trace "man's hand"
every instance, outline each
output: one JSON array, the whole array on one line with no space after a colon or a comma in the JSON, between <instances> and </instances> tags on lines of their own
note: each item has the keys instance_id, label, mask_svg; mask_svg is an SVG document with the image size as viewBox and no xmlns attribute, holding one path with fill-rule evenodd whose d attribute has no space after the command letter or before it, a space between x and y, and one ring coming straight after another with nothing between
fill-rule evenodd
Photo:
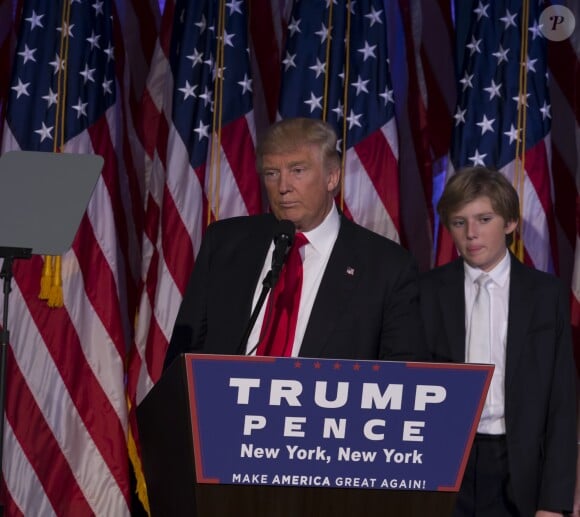
<instances>
[{"instance_id":1,"label":"man's hand","mask_svg":"<svg viewBox=\"0 0 580 517\"><path fill-rule=\"evenodd\" d=\"M535 513L535 517L563 517L562 513L553 512L549 511L539 510Z\"/></svg>"}]
</instances>

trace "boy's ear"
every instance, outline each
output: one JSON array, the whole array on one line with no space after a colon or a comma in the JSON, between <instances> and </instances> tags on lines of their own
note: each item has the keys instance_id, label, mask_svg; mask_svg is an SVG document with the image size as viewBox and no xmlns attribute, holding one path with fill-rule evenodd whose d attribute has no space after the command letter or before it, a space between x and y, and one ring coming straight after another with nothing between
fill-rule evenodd
<instances>
[{"instance_id":1,"label":"boy's ear","mask_svg":"<svg viewBox=\"0 0 580 517\"><path fill-rule=\"evenodd\" d=\"M507 235L513 232L516 228L518 224L518 221L507 221L504 228L504 233Z\"/></svg>"}]
</instances>

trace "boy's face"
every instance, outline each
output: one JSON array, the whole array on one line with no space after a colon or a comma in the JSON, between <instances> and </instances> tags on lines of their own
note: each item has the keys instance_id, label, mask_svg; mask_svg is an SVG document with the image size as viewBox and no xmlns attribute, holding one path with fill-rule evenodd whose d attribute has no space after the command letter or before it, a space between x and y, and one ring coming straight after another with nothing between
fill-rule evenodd
<instances>
[{"instance_id":1,"label":"boy's face","mask_svg":"<svg viewBox=\"0 0 580 517\"><path fill-rule=\"evenodd\" d=\"M489 272L505 256L506 248L505 236L515 230L518 221L507 221L494 211L490 199L486 196L482 196L466 204L456 211L451 213L449 220L449 229L455 245L463 258L470 266Z\"/></svg>"}]
</instances>

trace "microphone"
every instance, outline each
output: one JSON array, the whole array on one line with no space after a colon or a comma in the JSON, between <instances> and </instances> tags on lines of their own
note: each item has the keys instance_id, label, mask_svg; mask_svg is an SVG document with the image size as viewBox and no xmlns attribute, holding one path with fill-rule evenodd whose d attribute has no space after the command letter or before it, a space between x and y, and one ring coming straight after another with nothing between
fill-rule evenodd
<instances>
[{"instance_id":1,"label":"microphone","mask_svg":"<svg viewBox=\"0 0 580 517\"><path fill-rule=\"evenodd\" d=\"M259 345L259 342L246 354L245 351L250 334L269 291L273 288L277 281L288 252L293 242L295 233L295 226L290 220L280 220L274 233L273 241L275 246L273 252L271 269L267 274L262 283L262 290L258 300L251 314L249 321L237 350L237 354L240 355L252 355Z\"/></svg>"},{"instance_id":2,"label":"microphone","mask_svg":"<svg viewBox=\"0 0 580 517\"><path fill-rule=\"evenodd\" d=\"M272 257L271 273L270 278L270 288L273 288L278 280L280 272L284 263L289 250L294 240L295 230L294 223L288 220L280 220L274 234L273 240L275 245Z\"/></svg>"}]
</instances>

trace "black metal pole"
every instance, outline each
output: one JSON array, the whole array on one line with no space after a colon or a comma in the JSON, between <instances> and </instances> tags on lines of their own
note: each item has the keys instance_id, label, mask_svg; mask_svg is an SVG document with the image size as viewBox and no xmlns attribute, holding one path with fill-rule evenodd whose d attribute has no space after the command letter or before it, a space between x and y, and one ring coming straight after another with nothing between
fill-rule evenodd
<instances>
[{"instance_id":1,"label":"black metal pole","mask_svg":"<svg viewBox=\"0 0 580 517\"><path fill-rule=\"evenodd\" d=\"M249 321L237 350L237 355L245 355L245 349L251 332L268 293L273 286L272 269L267 274L262 283L263 285L261 293L259 298L250 317ZM257 345L246 355L250 355L254 352L258 345Z\"/></svg>"},{"instance_id":2,"label":"black metal pole","mask_svg":"<svg viewBox=\"0 0 580 517\"><path fill-rule=\"evenodd\" d=\"M8 319L9 295L11 291L12 267L13 257L5 257L0 274L0 276L3 280L3 292L4 296L3 305L2 329L0 335L0 476L2 476L3 449L4 447L4 418L6 383L6 365L7 347L9 346L10 338L8 327Z\"/></svg>"}]
</instances>

